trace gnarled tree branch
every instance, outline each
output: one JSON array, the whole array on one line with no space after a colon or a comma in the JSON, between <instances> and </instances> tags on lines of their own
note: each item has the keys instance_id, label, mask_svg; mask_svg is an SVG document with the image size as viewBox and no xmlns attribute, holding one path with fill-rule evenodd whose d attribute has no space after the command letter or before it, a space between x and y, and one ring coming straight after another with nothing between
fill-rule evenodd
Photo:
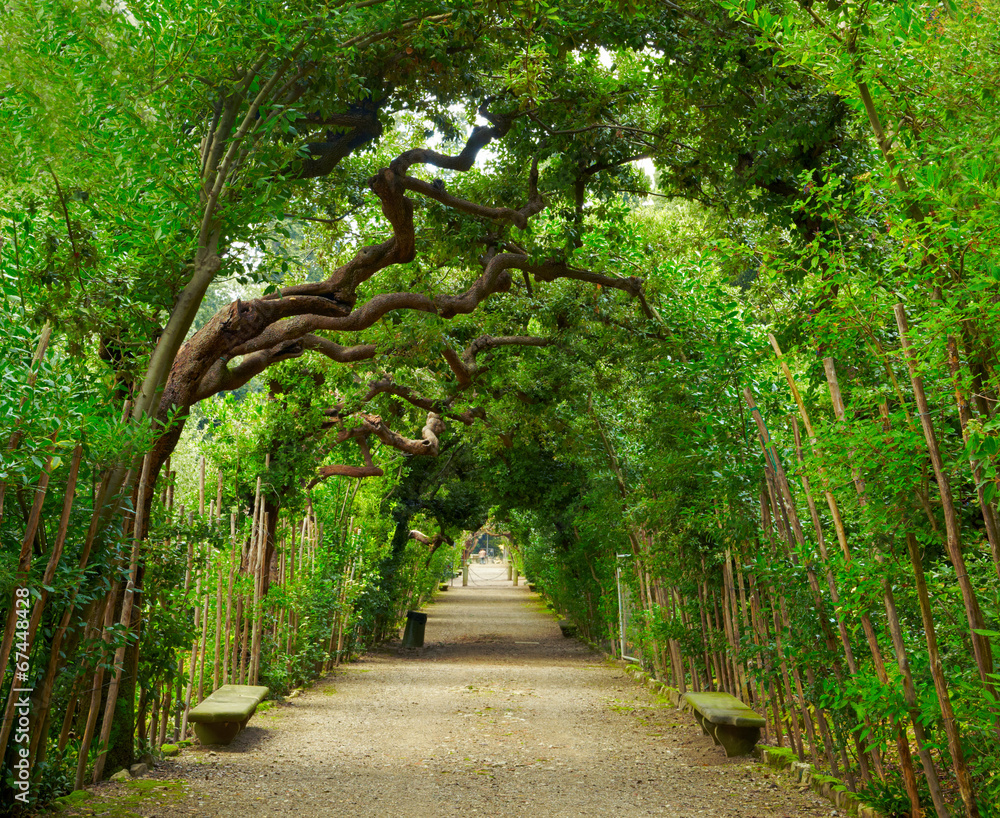
<instances>
[{"instance_id":1,"label":"gnarled tree branch","mask_svg":"<svg viewBox=\"0 0 1000 818\"><path fill-rule=\"evenodd\" d=\"M569 278L621 290L639 299L649 316L639 278L615 278L569 267L559 259L536 263L524 249L499 237L495 245L506 249L485 254L482 272L463 292L429 295L411 292L379 293L358 306L358 287L388 266L410 262L417 254L413 203L406 192L419 194L471 215L526 226L530 217L541 211L545 203L539 192L537 160L532 162L528 182L528 201L520 208L488 207L450 195L440 187L406 175L413 164L422 163L458 171L470 170L481 148L509 132L513 117L493 116L485 106L480 111L491 124L473 128L460 155L448 156L429 149L408 150L368 180L392 229L392 236L382 243L362 247L351 260L334 271L325 281L293 286L249 302L238 301L221 311L185 344L177 356L160 404L163 418L173 405L185 409L211 394L241 386L273 364L314 350L342 364L373 358L378 351L372 343L343 347L318 332L360 332L396 310L431 312L444 320L472 312L490 296L510 290L513 270L542 282ZM437 455L446 410L452 402L425 401L403 387L386 385L380 388L428 411L428 419L418 439L408 439L394 432L376 415L362 415L362 424L346 434L365 444L372 435L394 449L414 455ZM331 139L326 147L314 146L299 175L320 174L345 148L345 140L368 139L379 128L376 110L354 112L360 119L336 123L353 130ZM483 336L462 353L446 353L461 390L469 388L480 370L475 358L481 351L507 345L543 345L547 341L520 335L501 338ZM365 467L327 466L320 473L326 475L373 476L382 472L367 459ZM474 409L451 416L466 424L484 415L481 409Z\"/></svg>"},{"instance_id":2,"label":"gnarled tree branch","mask_svg":"<svg viewBox=\"0 0 1000 818\"><path fill-rule=\"evenodd\" d=\"M442 544L447 543L451 546L455 546L453 539L442 532L437 534L432 538L416 529L409 531L409 538L426 545L431 546L427 556L427 563L428 565L435 552L439 549Z\"/></svg>"}]
</instances>

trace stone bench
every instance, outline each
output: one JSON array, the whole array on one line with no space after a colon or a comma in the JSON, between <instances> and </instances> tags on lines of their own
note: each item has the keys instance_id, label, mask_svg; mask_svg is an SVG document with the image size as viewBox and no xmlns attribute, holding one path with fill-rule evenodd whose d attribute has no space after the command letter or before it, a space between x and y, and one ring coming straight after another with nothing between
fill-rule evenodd
<instances>
[{"instance_id":1,"label":"stone bench","mask_svg":"<svg viewBox=\"0 0 1000 818\"><path fill-rule=\"evenodd\" d=\"M760 732L766 721L741 701L728 693L716 692L706 693L686 693L681 697L682 707L686 705L691 709L704 732L712 737L716 745L721 745L729 757L750 755L760 738Z\"/></svg>"},{"instance_id":2,"label":"stone bench","mask_svg":"<svg viewBox=\"0 0 1000 818\"><path fill-rule=\"evenodd\" d=\"M233 739L245 726L259 704L270 690L265 686L235 685L229 684L221 686L189 712L188 721L193 723L195 732L202 745L219 744L229 744Z\"/></svg>"}]
</instances>

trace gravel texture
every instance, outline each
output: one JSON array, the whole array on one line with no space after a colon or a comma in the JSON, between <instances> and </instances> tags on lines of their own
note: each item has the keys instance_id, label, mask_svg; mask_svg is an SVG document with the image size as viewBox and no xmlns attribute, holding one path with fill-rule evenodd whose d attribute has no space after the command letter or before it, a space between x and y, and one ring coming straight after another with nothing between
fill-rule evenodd
<instances>
[{"instance_id":1,"label":"gravel texture","mask_svg":"<svg viewBox=\"0 0 1000 818\"><path fill-rule=\"evenodd\" d=\"M631 680L621 668L574 639L565 639L535 593L507 581L505 565L472 565L469 588L452 587L429 606L424 648L407 651L392 643L331 674L305 692L256 715L229 747L192 747L158 765L152 776L186 782L170 799L143 801L139 814L164 818L193 815L244 818L260 816L529 816L533 818L572 816L632 816L778 818L843 815L829 803L754 760L727 759L686 713L682 713ZM115 794L115 787L100 787L88 806Z\"/></svg>"}]
</instances>

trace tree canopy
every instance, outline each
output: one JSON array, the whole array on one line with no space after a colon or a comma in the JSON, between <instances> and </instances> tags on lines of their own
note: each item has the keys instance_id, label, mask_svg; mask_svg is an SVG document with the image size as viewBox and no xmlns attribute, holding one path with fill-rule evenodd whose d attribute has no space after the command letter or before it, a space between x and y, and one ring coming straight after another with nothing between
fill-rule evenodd
<instances>
[{"instance_id":1,"label":"tree canopy","mask_svg":"<svg viewBox=\"0 0 1000 818\"><path fill-rule=\"evenodd\" d=\"M201 694L209 655L220 673L290 687L393 632L403 612L429 595L480 530L509 533L514 561L589 638L619 656L629 650L678 688L728 688L768 713L770 733L888 810L989 815L1000 799L995 751L1000 556L997 393L996 32L992 5L913 2L546 2L542 0L367 0L313 4L249 0L231 6L17 1L6 4L0 71L0 269L2 589L7 599L30 587L35 621L16 651L13 604L0 654L0 690L13 713L9 656L24 653L35 681L34 798L103 775L164 738L169 701ZM618 604L634 605L634 631L621 633Z\"/></svg>"}]
</instances>

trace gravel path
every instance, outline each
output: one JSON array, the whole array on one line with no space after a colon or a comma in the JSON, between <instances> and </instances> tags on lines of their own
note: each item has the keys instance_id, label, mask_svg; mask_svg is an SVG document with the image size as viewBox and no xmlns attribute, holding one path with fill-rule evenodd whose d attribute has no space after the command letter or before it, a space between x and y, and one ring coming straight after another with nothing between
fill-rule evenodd
<instances>
[{"instance_id":1,"label":"gravel path","mask_svg":"<svg viewBox=\"0 0 1000 818\"><path fill-rule=\"evenodd\" d=\"M830 803L792 785L789 778L749 760L727 760L687 715L665 705L614 665L576 640L564 638L536 595L507 581L504 565L472 567L469 588L452 587L428 608L425 648L407 651L391 645L339 670L299 696L256 716L228 748L190 748L177 760L158 767L155 776L187 781L170 803L143 803L142 815L164 818L195 815L243 818L262 816L435 816L460 815L552 817L571 816L731 816L769 818L839 815Z\"/></svg>"}]
</instances>

